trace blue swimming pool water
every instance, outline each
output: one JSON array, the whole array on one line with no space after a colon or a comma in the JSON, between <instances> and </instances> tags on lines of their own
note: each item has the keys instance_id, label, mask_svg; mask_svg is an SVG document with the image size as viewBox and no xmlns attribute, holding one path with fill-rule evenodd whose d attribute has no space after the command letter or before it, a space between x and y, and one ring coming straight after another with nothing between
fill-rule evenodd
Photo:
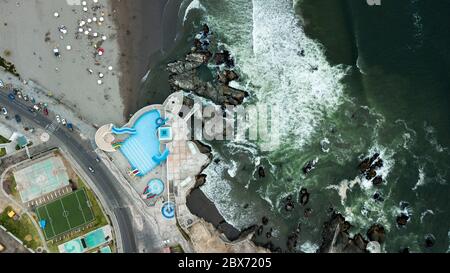
<instances>
[{"instance_id":1,"label":"blue swimming pool water","mask_svg":"<svg viewBox=\"0 0 450 273\"><path fill-rule=\"evenodd\" d=\"M87 249L90 249L98 246L106 242L105 237L105 235L102 228L92 232L87 235L84 240L85 240L87 247Z\"/></svg>"},{"instance_id":2,"label":"blue swimming pool water","mask_svg":"<svg viewBox=\"0 0 450 273\"><path fill-rule=\"evenodd\" d=\"M169 153L166 149L161 155L160 148L160 143L157 134L158 126L156 121L161 117L159 110L152 110L142 115L134 124L133 128L127 129L117 129L123 132L132 130L133 133L125 140L120 149L121 151L128 160L132 169L138 169L140 172L139 176L145 175L151 171L165 160Z\"/></svg>"}]
</instances>

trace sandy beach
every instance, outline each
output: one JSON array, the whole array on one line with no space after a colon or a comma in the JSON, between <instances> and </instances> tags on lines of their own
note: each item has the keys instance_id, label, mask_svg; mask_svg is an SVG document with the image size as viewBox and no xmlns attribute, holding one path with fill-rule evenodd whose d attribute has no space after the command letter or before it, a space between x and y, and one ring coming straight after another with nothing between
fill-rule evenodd
<instances>
[{"instance_id":1,"label":"sandy beach","mask_svg":"<svg viewBox=\"0 0 450 273\"><path fill-rule=\"evenodd\" d=\"M84 120L97 125L111 122L121 124L127 120L128 114L136 111L140 95L139 88L150 64L150 56L164 48L164 16L176 16L178 6L167 0L136 0L132 1L108 0L45 0L25 1L2 0L0 12L0 55L14 64L22 79L37 84L43 90L48 90L48 94L75 111ZM25 92L32 95L34 91L31 87Z\"/></svg>"}]
</instances>

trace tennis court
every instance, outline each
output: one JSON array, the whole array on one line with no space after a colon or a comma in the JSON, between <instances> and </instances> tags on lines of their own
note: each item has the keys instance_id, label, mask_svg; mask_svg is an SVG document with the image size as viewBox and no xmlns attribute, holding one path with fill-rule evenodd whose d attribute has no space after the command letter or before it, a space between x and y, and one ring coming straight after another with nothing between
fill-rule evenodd
<instances>
[{"instance_id":1,"label":"tennis court","mask_svg":"<svg viewBox=\"0 0 450 273\"><path fill-rule=\"evenodd\" d=\"M80 228L93 221L95 217L91 208L88 198L84 189L82 189L57 199L56 200L42 206L36 208L36 213L38 217L39 221L45 220L45 225L43 229L46 239L49 240L68 232Z\"/></svg>"}]
</instances>

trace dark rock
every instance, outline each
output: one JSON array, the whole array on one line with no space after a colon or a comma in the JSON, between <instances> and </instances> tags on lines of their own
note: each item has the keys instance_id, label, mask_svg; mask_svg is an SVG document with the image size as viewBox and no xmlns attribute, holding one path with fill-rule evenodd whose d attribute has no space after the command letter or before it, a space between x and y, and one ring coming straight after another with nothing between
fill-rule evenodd
<instances>
[{"instance_id":1,"label":"dark rock","mask_svg":"<svg viewBox=\"0 0 450 273\"><path fill-rule=\"evenodd\" d=\"M304 206L308 203L310 194L308 192L306 188L302 188L300 191L300 197L299 195L300 203L303 207Z\"/></svg>"},{"instance_id":2,"label":"dark rock","mask_svg":"<svg viewBox=\"0 0 450 273\"><path fill-rule=\"evenodd\" d=\"M381 195L381 193L377 192L373 195L373 199L377 201L382 202L384 201L384 199Z\"/></svg>"},{"instance_id":3,"label":"dark rock","mask_svg":"<svg viewBox=\"0 0 450 273\"><path fill-rule=\"evenodd\" d=\"M290 234L287 241L287 247L288 251L293 252L295 249L297 245L298 241L298 234L294 233Z\"/></svg>"},{"instance_id":4,"label":"dark rock","mask_svg":"<svg viewBox=\"0 0 450 273\"><path fill-rule=\"evenodd\" d=\"M371 226L367 233L367 237L368 237L370 241L376 241L380 243L381 244L383 244L385 240L385 230L383 226L378 224L375 224Z\"/></svg>"},{"instance_id":5,"label":"dark rock","mask_svg":"<svg viewBox=\"0 0 450 273\"><path fill-rule=\"evenodd\" d=\"M268 243L267 241L267 243L263 245L263 247L272 251L274 248L274 244L273 243L269 241Z\"/></svg>"},{"instance_id":6,"label":"dark rock","mask_svg":"<svg viewBox=\"0 0 450 273\"><path fill-rule=\"evenodd\" d=\"M375 153L370 159L370 165L372 165L375 161L376 160L377 160L380 155L379 153Z\"/></svg>"},{"instance_id":7,"label":"dark rock","mask_svg":"<svg viewBox=\"0 0 450 273\"><path fill-rule=\"evenodd\" d=\"M282 249L280 247L277 247L271 251L274 253L282 253Z\"/></svg>"},{"instance_id":8,"label":"dark rock","mask_svg":"<svg viewBox=\"0 0 450 273\"><path fill-rule=\"evenodd\" d=\"M341 214L333 212L331 219L324 224L322 232L322 243L319 249L319 252L324 253L363 253L368 252L366 249L368 243L359 233L352 238L350 237L348 231L351 226L345 219Z\"/></svg>"},{"instance_id":9,"label":"dark rock","mask_svg":"<svg viewBox=\"0 0 450 273\"><path fill-rule=\"evenodd\" d=\"M307 218L311 216L313 211L312 210L311 208L306 208L304 211L304 216Z\"/></svg>"},{"instance_id":10,"label":"dark rock","mask_svg":"<svg viewBox=\"0 0 450 273\"><path fill-rule=\"evenodd\" d=\"M266 234L266 238L269 239L273 236L272 235L273 229L271 228Z\"/></svg>"},{"instance_id":11,"label":"dark rock","mask_svg":"<svg viewBox=\"0 0 450 273\"><path fill-rule=\"evenodd\" d=\"M208 25L206 23L205 25L204 23L203 28L202 30L205 35L208 35L210 33L210 29Z\"/></svg>"},{"instance_id":12,"label":"dark rock","mask_svg":"<svg viewBox=\"0 0 450 273\"><path fill-rule=\"evenodd\" d=\"M201 174L196 176L196 182L194 188L198 188L205 184L206 182L207 175L203 174Z\"/></svg>"},{"instance_id":13,"label":"dark rock","mask_svg":"<svg viewBox=\"0 0 450 273\"><path fill-rule=\"evenodd\" d=\"M377 160L373 165L374 166L378 168L379 168L383 167L384 163L382 159L381 158Z\"/></svg>"},{"instance_id":14,"label":"dark rock","mask_svg":"<svg viewBox=\"0 0 450 273\"><path fill-rule=\"evenodd\" d=\"M262 234L263 230L264 227L262 225L258 227L260 228L257 229L257 235L260 236Z\"/></svg>"},{"instance_id":15,"label":"dark rock","mask_svg":"<svg viewBox=\"0 0 450 273\"><path fill-rule=\"evenodd\" d=\"M258 169L258 174L260 178L264 178L266 176L265 171L263 166L259 166Z\"/></svg>"},{"instance_id":16,"label":"dark rock","mask_svg":"<svg viewBox=\"0 0 450 273\"><path fill-rule=\"evenodd\" d=\"M360 163L358 167L361 172L362 173L366 172L370 167L370 160L371 159L367 158L365 159Z\"/></svg>"},{"instance_id":17,"label":"dark rock","mask_svg":"<svg viewBox=\"0 0 450 273\"><path fill-rule=\"evenodd\" d=\"M374 186L378 186L382 185L383 181L382 177L380 176L376 176L372 181L372 182Z\"/></svg>"},{"instance_id":18,"label":"dark rock","mask_svg":"<svg viewBox=\"0 0 450 273\"><path fill-rule=\"evenodd\" d=\"M434 236L431 234L429 234L425 236L425 247L430 248L434 246L436 240Z\"/></svg>"},{"instance_id":19,"label":"dark rock","mask_svg":"<svg viewBox=\"0 0 450 273\"><path fill-rule=\"evenodd\" d=\"M268 217L264 216L263 218L262 216L262 223L263 225L267 225L269 221Z\"/></svg>"},{"instance_id":20,"label":"dark rock","mask_svg":"<svg viewBox=\"0 0 450 273\"><path fill-rule=\"evenodd\" d=\"M404 254L409 253L410 253L410 251L408 247L402 249L398 252L402 253L406 253Z\"/></svg>"},{"instance_id":21,"label":"dark rock","mask_svg":"<svg viewBox=\"0 0 450 273\"><path fill-rule=\"evenodd\" d=\"M214 59L216 65L220 65L224 64L229 68L233 68L234 66L234 61L229 51L224 50L224 51L215 54Z\"/></svg>"},{"instance_id":22,"label":"dark rock","mask_svg":"<svg viewBox=\"0 0 450 273\"><path fill-rule=\"evenodd\" d=\"M370 168L368 172L366 174L366 178L367 180L371 180L373 178L377 175L377 173L374 168Z\"/></svg>"},{"instance_id":23,"label":"dark rock","mask_svg":"<svg viewBox=\"0 0 450 273\"><path fill-rule=\"evenodd\" d=\"M218 78L219 82L223 84L223 85L227 85L232 81L239 79L239 77L236 72L235 72L231 70L224 70L223 72L218 74Z\"/></svg>"},{"instance_id":24,"label":"dark rock","mask_svg":"<svg viewBox=\"0 0 450 273\"><path fill-rule=\"evenodd\" d=\"M405 226L407 223L409 219L409 216L403 213L401 213L400 216L397 217L396 221L399 226Z\"/></svg>"},{"instance_id":25,"label":"dark rock","mask_svg":"<svg viewBox=\"0 0 450 273\"><path fill-rule=\"evenodd\" d=\"M249 208L249 204L247 202L245 205L244 203L243 209L245 209Z\"/></svg>"},{"instance_id":26,"label":"dark rock","mask_svg":"<svg viewBox=\"0 0 450 273\"><path fill-rule=\"evenodd\" d=\"M302 168L303 172L305 175L309 173L314 169L316 164L317 164L317 160L312 160L310 161Z\"/></svg>"},{"instance_id":27,"label":"dark rock","mask_svg":"<svg viewBox=\"0 0 450 273\"><path fill-rule=\"evenodd\" d=\"M293 210L294 209L294 205L292 201L288 201L285 206L285 210L288 211L288 212Z\"/></svg>"}]
</instances>

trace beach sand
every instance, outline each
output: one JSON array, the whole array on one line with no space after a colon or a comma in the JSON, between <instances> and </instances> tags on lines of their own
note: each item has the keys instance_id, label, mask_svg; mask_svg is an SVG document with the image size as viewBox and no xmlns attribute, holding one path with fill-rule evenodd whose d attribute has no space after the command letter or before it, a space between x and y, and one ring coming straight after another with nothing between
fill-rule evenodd
<instances>
[{"instance_id":1,"label":"beach sand","mask_svg":"<svg viewBox=\"0 0 450 273\"><path fill-rule=\"evenodd\" d=\"M131 1L109 0L98 0L98 4L91 0L87 0L88 11L84 13L81 0L1 0L0 19L0 55L14 63L22 79L33 82L69 108L74 109L83 120L98 125L109 123L124 124L129 114L136 111L141 99L139 90L142 80L150 66L150 55L163 50L165 37L169 36L164 25L167 20L165 16L178 16L177 4L169 0L135 0ZM78 32L80 20L86 21L81 29L90 31L88 35ZM97 51L99 47L104 48L104 54L100 57ZM56 57L53 51L57 47L61 57ZM87 23L87 20L96 17L98 22ZM68 31L64 34L58 28L63 26ZM104 17L104 23L98 24L100 16ZM31 87L26 94L34 95ZM107 39L99 44L104 34ZM176 29L169 23L169 29ZM53 16L56 11L60 16ZM104 73L101 79L99 73ZM65 48L71 46L70 51ZM98 80L102 81L100 86Z\"/></svg>"}]
</instances>

